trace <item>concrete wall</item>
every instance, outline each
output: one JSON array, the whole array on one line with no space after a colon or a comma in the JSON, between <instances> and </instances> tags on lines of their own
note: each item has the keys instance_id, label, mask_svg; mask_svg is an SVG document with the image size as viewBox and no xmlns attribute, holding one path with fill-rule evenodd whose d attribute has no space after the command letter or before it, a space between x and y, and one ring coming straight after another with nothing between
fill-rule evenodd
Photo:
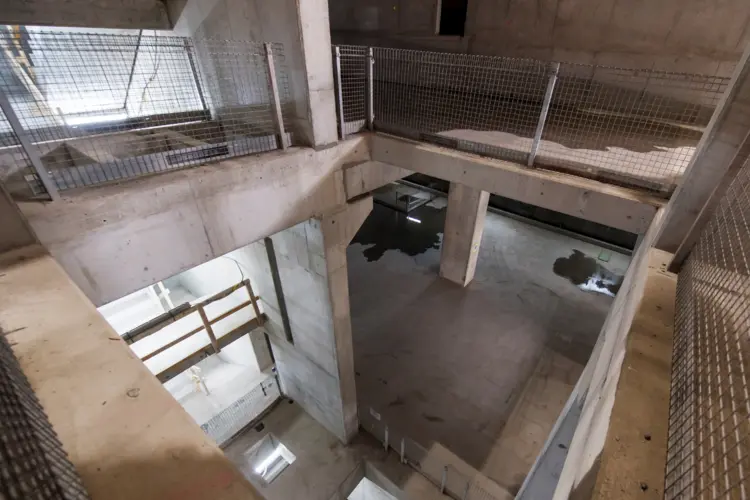
<instances>
[{"instance_id":1,"label":"concrete wall","mask_svg":"<svg viewBox=\"0 0 750 500\"><path fill-rule=\"evenodd\" d=\"M350 240L372 207L372 198L366 198L337 212L301 223L273 235L271 240L291 333L291 342L287 339L280 306L273 280L273 270L267 254L266 242L256 242L232 254L248 272L260 295L263 309L270 319L264 327L269 334L283 394L300 404L308 413L342 441L347 442L357 433L356 401L345 250Z\"/></svg>"},{"instance_id":2,"label":"concrete wall","mask_svg":"<svg viewBox=\"0 0 750 500\"><path fill-rule=\"evenodd\" d=\"M12 0L4 2L0 17L0 24L67 26L98 28L164 29L171 28L164 3L160 0L129 0L125 1L109 0L94 2L87 0Z\"/></svg>"},{"instance_id":3,"label":"concrete wall","mask_svg":"<svg viewBox=\"0 0 750 500\"><path fill-rule=\"evenodd\" d=\"M284 44L285 65L288 71L288 85L293 104L295 127L301 134L301 143L309 145L323 145L335 142L337 138L330 43L330 32L326 0L309 0L302 2L287 0L268 2L261 0L169 0L167 4L176 34L221 40L247 40L263 42L280 42ZM222 67L227 61L202 61L202 66Z\"/></svg>"},{"instance_id":4,"label":"concrete wall","mask_svg":"<svg viewBox=\"0 0 750 500\"><path fill-rule=\"evenodd\" d=\"M349 139L322 151L292 148L285 152L275 152L121 183L82 190L54 203L25 202L19 205L42 242L89 298L98 306L304 221L317 214L328 212L345 203L342 169L343 165L365 161L369 154L365 138ZM122 272L114 263L127 266L127 272Z\"/></svg>"},{"instance_id":5,"label":"concrete wall","mask_svg":"<svg viewBox=\"0 0 750 500\"><path fill-rule=\"evenodd\" d=\"M742 0L722 0L711 2L703 0L661 0L657 2L642 0L544 0L537 2L522 0L469 0L465 37L435 36L436 0L367 0L361 3L350 0L329 0L334 43L359 43L519 57L529 57L562 61L645 68L655 67L666 71L716 73L728 76L749 38L750 5Z\"/></svg>"},{"instance_id":6,"label":"concrete wall","mask_svg":"<svg viewBox=\"0 0 750 500\"><path fill-rule=\"evenodd\" d=\"M37 240L33 232L4 187L0 183L0 253L6 252L12 250L36 243Z\"/></svg>"},{"instance_id":7,"label":"concrete wall","mask_svg":"<svg viewBox=\"0 0 750 500\"><path fill-rule=\"evenodd\" d=\"M562 471L553 476L537 461L523 488L529 491L555 491L554 500L564 500L579 488L584 489L592 487L587 480L595 476L598 459L604 447L615 397L626 351L630 329L643 294L649 266L649 256L664 219L664 208L656 214L649 229L634 255L621 287L611 307L589 361L565 409L569 411L581 410ZM548 442L555 441L555 432L570 432L559 422ZM548 456L545 452L551 448L545 445L545 451L539 456L542 461ZM520 498L537 498L526 493ZM573 498L589 498L584 491L582 496ZM565 419L566 414L562 414L560 422Z\"/></svg>"}]
</instances>

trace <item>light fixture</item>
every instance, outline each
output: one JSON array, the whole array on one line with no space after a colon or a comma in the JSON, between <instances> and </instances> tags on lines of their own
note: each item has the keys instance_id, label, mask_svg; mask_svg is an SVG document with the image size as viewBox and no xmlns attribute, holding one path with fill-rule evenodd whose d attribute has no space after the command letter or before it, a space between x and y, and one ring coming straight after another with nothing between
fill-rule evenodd
<instances>
[{"instance_id":1,"label":"light fixture","mask_svg":"<svg viewBox=\"0 0 750 500\"><path fill-rule=\"evenodd\" d=\"M407 220L417 223L421 223L421 220L415 218L410 216L406 216Z\"/></svg>"}]
</instances>

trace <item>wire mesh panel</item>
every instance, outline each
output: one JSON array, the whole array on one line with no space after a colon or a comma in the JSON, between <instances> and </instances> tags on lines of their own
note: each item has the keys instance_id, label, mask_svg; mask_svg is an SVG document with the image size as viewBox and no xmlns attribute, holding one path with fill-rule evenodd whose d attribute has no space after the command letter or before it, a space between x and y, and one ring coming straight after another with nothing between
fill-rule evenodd
<instances>
[{"instance_id":1,"label":"wire mesh panel","mask_svg":"<svg viewBox=\"0 0 750 500\"><path fill-rule=\"evenodd\" d=\"M251 391L242 396L201 426L205 433L215 441L220 446L224 444L259 416L281 396L278 384L275 375L270 375Z\"/></svg>"},{"instance_id":2,"label":"wire mesh panel","mask_svg":"<svg viewBox=\"0 0 750 500\"><path fill-rule=\"evenodd\" d=\"M750 400L748 380L750 347L750 165L746 162L725 194L678 276L675 331L672 372L665 494L666 499L704 499L731 498L744 499L750 497Z\"/></svg>"},{"instance_id":3,"label":"wire mesh panel","mask_svg":"<svg viewBox=\"0 0 750 500\"><path fill-rule=\"evenodd\" d=\"M341 89L344 123L342 132L346 135L361 131L366 127L367 103L367 65L368 61L367 48L361 46L339 45L341 76Z\"/></svg>"},{"instance_id":4,"label":"wire mesh panel","mask_svg":"<svg viewBox=\"0 0 750 500\"><path fill-rule=\"evenodd\" d=\"M547 64L540 61L461 54L440 53L386 48L374 48L374 104L375 124L378 129L497 157L524 161L530 152L531 144L537 125L547 84Z\"/></svg>"},{"instance_id":5,"label":"wire mesh panel","mask_svg":"<svg viewBox=\"0 0 750 500\"><path fill-rule=\"evenodd\" d=\"M204 40L167 36L90 34L77 31L57 32L28 28L21 31L0 31L0 92L4 93L57 188L62 190L186 167L277 148L265 48L262 43ZM284 116L291 121L291 101L282 45L274 44L272 48ZM7 136L13 132L6 123L0 123L0 136ZM24 165L16 158L12 167L20 172ZM1 139L4 152L10 139Z\"/></svg>"},{"instance_id":6,"label":"wire mesh panel","mask_svg":"<svg viewBox=\"0 0 750 500\"><path fill-rule=\"evenodd\" d=\"M0 332L0 498L7 500L23 500L36 499L41 500L84 499L89 498L73 466L68 459L65 452L15 357L7 340Z\"/></svg>"},{"instance_id":7,"label":"wire mesh panel","mask_svg":"<svg viewBox=\"0 0 750 500\"><path fill-rule=\"evenodd\" d=\"M671 73L651 70L638 70L575 64L561 64L537 160L538 164L569 169L575 172L640 186L657 191L671 192L690 161L696 146L721 96L726 89L730 79L708 75Z\"/></svg>"}]
</instances>

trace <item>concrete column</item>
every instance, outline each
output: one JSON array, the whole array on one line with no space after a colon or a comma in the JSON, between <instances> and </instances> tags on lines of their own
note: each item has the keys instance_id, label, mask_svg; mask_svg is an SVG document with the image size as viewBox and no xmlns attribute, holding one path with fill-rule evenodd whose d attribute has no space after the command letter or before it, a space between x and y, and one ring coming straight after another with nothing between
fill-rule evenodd
<instances>
[{"instance_id":1,"label":"concrete column","mask_svg":"<svg viewBox=\"0 0 750 500\"><path fill-rule=\"evenodd\" d=\"M243 263L249 268L256 291L261 297L261 306L270 319L265 326L269 336L283 393L300 404L309 414L346 444L357 432L358 426L346 254L346 248L372 208L372 198L367 198L344 206L335 212L309 220L271 236L283 302L282 308L275 286L273 274L263 242L254 243L245 253Z\"/></svg>"},{"instance_id":2,"label":"concrete column","mask_svg":"<svg viewBox=\"0 0 750 500\"><path fill-rule=\"evenodd\" d=\"M719 190L713 198L719 200L731 180L750 154L748 143L748 135L750 131L750 47L749 45L737 65L729 87L716 109L689 165L677 189L671 198L667 207L666 220L656 243L657 248L676 254L681 243L688 235L692 225L696 221L715 190ZM711 208L704 213L702 225L710 218ZM693 240L697 239L696 235L701 231L697 226Z\"/></svg>"},{"instance_id":3,"label":"concrete column","mask_svg":"<svg viewBox=\"0 0 750 500\"><path fill-rule=\"evenodd\" d=\"M467 286L473 278L480 245L489 197L489 193L460 184L451 182L449 190L448 205L442 247L440 267L440 276L463 286Z\"/></svg>"},{"instance_id":4,"label":"concrete column","mask_svg":"<svg viewBox=\"0 0 750 500\"><path fill-rule=\"evenodd\" d=\"M292 131L296 131L298 141L311 146L323 146L338 141L336 122L334 89L327 0L276 0L272 2L261 0L167 0L167 7L176 34L183 36L194 36L199 39L249 40L261 42L281 42L284 46L284 63L287 69L289 91L294 103L295 121ZM204 51L198 50L198 64L210 73L221 69L222 63ZM226 91L219 88L218 92Z\"/></svg>"}]
</instances>

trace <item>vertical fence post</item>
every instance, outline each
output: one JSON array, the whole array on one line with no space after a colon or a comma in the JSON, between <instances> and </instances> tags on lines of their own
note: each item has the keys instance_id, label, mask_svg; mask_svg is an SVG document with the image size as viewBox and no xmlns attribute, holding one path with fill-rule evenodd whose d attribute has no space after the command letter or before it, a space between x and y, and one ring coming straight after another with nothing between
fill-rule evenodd
<instances>
[{"instance_id":1,"label":"vertical fence post","mask_svg":"<svg viewBox=\"0 0 750 500\"><path fill-rule=\"evenodd\" d=\"M334 74L336 89L336 100L339 129L339 137L342 141L345 137L344 127L345 129L343 102L342 77L341 72L341 59L339 46L335 46L334 51L335 74Z\"/></svg>"},{"instance_id":2,"label":"vertical fence post","mask_svg":"<svg viewBox=\"0 0 750 500\"><path fill-rule=\"evenodd\" d=\"M60 199L57 189L44 166L39 155L33 145L11 105L4 91L0 90L0 107L5 115L13 131L14 132L40 180L52 201Z\"/></svg>"},{"instance_id":3,"label":"vertical fence post","mask_svg":"<svg viewBox=\"0 0 750 500\"><path fill-rule=\"evenodd\" d=\"M374 127L374 100L373 96L374 92L374 87L373 83L374 79L374 61L373 48L369 46L368 50L366 63L367 77L367 127L371 132Z\"/></svg>"},{"instance_id":4,"label":"vertical fence post","mask_svg":"<svg viewBox=\"0 0 750 500\"><path fill-rule=\"evenodd\" d=\"M558 62L552 62L550 65L550 72L546 91L539 119L537 127L529 155L527 164L529 167L533 167L534 163L540 144L544 128L554 91L559 71L560 63Z\"/></svg>"},{"instance_id":5,"label":"vertical fence post","mask_svg":"<svg viewBox=\"0 0 750 500\"><path fill-rule=\"evenodd\" d=\"M384 448L386 452L388 451L389 433L389 429L387 425L385 426L384 443Z\"/></svg>"},{"instance_id":6,"label":"vertical fence post","mask_svg":"<svg viewBox=\"0 0 750 500\"><path fill-rule=\"evenodd\" d=\"M197 309L200 315L205 329L208 335L213 348L215 354L220 353L220 348L211 325L208 319L203 306L201 306Z\"/></svg>"},{"instance_id":7,"label":"vertical fence post","mask_svg":"<svg viewBox=\"0 0 750 500\"><path fill-rule=\"evenodd\" d=\"M447 478L447 466L444 466L443 468L441 482L440 491L441 493L445 493L445 489Z\"/></svg>"},{"instance_id":8,"label":"vertical fence post","mask_svg":"<svg viewBox=\"0 0 750 500\"><path fill-rule=\"evenodd\" d=\"M284 126L275 67L272 47L272 43L265 43L266 59L269 78L269 85L271 92L271 100L272 112L275 124L276 132L279 137L281 148L285 150L289 146Z\"/></svg>"},{"instance_id":9,"label":"vertical fence post","mask_svg":"<svg viewBox=\"0 0 750 500\"><path fill-rule=\"evenodd\" d=\"M400 459L402 464L406 464L405 451L405 438L402 438L400 445Z\"/></svg>"}]
</instances>

